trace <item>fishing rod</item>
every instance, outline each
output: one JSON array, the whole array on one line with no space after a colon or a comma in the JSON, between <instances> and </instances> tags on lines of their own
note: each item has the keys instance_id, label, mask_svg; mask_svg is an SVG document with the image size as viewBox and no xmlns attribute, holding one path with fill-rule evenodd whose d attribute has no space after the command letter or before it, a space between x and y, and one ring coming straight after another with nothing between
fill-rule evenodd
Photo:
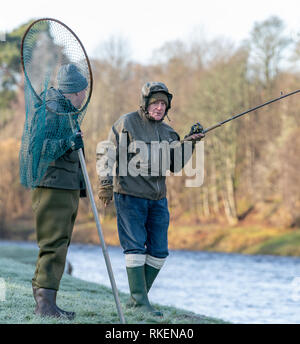
<instances>
[{"instance_id":1,"label":"fishing rod","mask_svg":"<svg viewBox=\"0 0 300 344\"><path fill-rule=\"evenodd\" d=\"M256 110L270 104L297 93L300 92L300 89L294 91L284 95L282 95L279 97L266 102L260 105L254 107L248 110L241 113L235 115L231 117L216 124L205 129L198 123L192 126L191 131L185 139L185 140L189 140L190 137L195 134L200 133L205 134L210 131L219 127L226 123Z\"/></svg>"}]
</instances>

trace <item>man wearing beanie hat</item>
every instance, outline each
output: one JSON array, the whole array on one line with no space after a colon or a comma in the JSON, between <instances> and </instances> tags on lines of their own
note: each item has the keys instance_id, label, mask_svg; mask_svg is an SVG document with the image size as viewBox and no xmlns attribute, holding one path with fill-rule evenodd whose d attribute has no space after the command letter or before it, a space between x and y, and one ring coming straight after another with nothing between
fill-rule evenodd
<instances>
[{"instance_id":1,"label":"man wearing beanie hat","mask_svg":"<svg viewBox=\"0 0 300 344\"><path fill-rule=\"evenodd\" d=\"M45 128L51 135L46 136L43 146L47 146L53 152L62 152L58 158L50 163L38 186L32 190L32 203L35 219L36 234L39 251L35 272L32 281L33 293L36 304L35 313L41 316L64 317L71 320L75 317L75 313L62 310L56 304L56 296L65 266L67 252L71 239L74 224L77 214L78 206L80 197L85 197L85 185L77 150L84 147L80 130L73 135L68 118L63 122L63 116L55 113L69 113L74 114L78 112L85 98L85 94L88 84L86 79L74 64L68 64L61 67L57 75L58 89L51 88L46 91L45 99L46 107L42 104L46 110L45 119L46 123ZM72 134L64 138L54 138L52 133L61 130ZM62 128L62 123L66 123L68 127ZM39 115L39 108L35 115Z\"/></svg>"},{"instance_id":2,"label":"man wearing beanie hat","mask_svg":"<svg viewBox=\"0 0 300 344\"><path fill-rule=\"evenodd\" d=\"M125 256L125 260L131 298L127 305L156 316L163 316L161 312L154 309L148 298L148 293L168 255L168 248L167 235L169 224L169 214L166 193L166 175L161 162L158 170L152 170L152 161L163 161L162 152L154 153L152 144L166 142L170 144L178 142L179 146L184 147L179 142L179 135L168 125L163 122L171 106L172 94L170 94L166 85L160 82L147 82L142 89L139 110L121 116L113 125L107 141L100 142L97 147L97 171L99 179L98 197L106 208L114 196L117 218L119 238ZM146 161L138 161L141 173L129 173L132 168L132 163L138 154L133 154L142 149L146 147L144 152L146 157ZM174 162L174 149L170 150L170 172L178 172ZM191 136L193 143L200 140L205 136L199 133ZM183 148L180 152L180 160L184 162L179 168L191 157L192 151L183 160Z\"/></svg>"},{"instance_id":3,"label":"man wearing beanie hat","mask_svg":"<svg viewBox=\"0 0 300 344\"><path fill-rule=\"evenodd\" d=\"M82 75L76 65L72 64L64 65L60 68L57 78L58 82L58 87L61 92L65 97L69 99L75 108L80 108L85 98L86 93L86 89L88 85L86 78Z\"/></svg>"}]
</instances>

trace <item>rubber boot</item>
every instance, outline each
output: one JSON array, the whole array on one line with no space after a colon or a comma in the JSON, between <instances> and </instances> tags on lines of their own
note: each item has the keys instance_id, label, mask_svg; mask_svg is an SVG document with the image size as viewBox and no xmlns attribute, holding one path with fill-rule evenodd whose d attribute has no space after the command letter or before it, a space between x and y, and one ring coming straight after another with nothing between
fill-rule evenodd
<instances>
[{"instance_id":1,"label":"rubber boot","mask_svg":"<svg viewBox=\"0 0 300 344\"><path fill-rule=\"evenodd\" d=\"M148 299L147 292L145 274L145 265L135 267L126 267L129 285L131 295L132 307L138 307L141 311L150 313L155 316L162 316L161 312L155 310L150 304Z\"/></svg>"},{"instance_id":2,"label":"rubber boot","mask_svg":"<svg viewBox=\"0 0 300 344\"><path fill-rule=\"evenodd\" d=\"M146 282L147 294L151 288L153 283L157 276L160 270L161 269L157 269L147 264L145 264L145 276Z\"/></svg>"},{"instance_id":3,"label":"rubber boot","mask_svg":"<svg viewBox=\"0 0 300 344\"><path fill-rule=\"evenodd\" d=\"M146 287L147 293L149 293L154 281L156 278L160 270L161 269L157 269L147 264L145 264L145 273ZM134 306L134 301L131 296L129 301L127 302L126 306L129 308Z\"/></svg>"},{"instance_id":4,"label":"rubber boot","mask_svg":"<svg viewBox=\"0 0 300 344\"><path fill-rule=\"evenodd\" d=\"M55 306L60 313L62 313L62 315L66 317L70 320L74 319L76 315L76 313L75 312L65 311L60 308L56 305L56 301L57 291L55 294L55 298L54 303L55 301ZM36 302L37 304L36 296L36 292L38 288L39 290L39 288L32 286L33 291L33 295Z\"/></svg>"},{"instance_id":5,"label":"rubber boot","mask_svg":"<svg viewBox=\"0 0 300 344\"><path fill-rule=\"evenodd\" d=\"M145 274L146 286L147 292L148 294L150 290L153 284L153 283L157 276L160 270L161 269L157 269L147 264L145 264ZM163 316L163 314L161 311L161 316Z\"/></svg>"},{"instance_id":6,"label":"rubber boot","mask_svg":"<svg viewBox=\"0 0 300 344\"><path fill-rule=\"evenodd\" d=\"M59 318L66 318L69 320L73 320L75 317L75 312L68 312L61 309L56 305L56 299L57 291L53 289L49 289L33 287L33 292L34 298L36 302L35 314L42 316L42 317L47 316Z\"/></svg>"}]
</instances>

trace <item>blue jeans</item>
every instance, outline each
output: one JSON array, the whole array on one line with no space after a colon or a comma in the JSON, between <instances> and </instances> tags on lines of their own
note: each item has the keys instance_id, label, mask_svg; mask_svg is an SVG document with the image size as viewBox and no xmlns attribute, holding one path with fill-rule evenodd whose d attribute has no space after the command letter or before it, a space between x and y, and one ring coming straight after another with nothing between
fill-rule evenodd
<instances>
[{"instance_id":1,"label":"blue jeans","mask_svg":"<svg viewBox=\"0 0 300 344\"><path fill-rule=\"evenodd\" d=\"M117 219L119 238L120 242L125 254L147 254L159 258L164 258L168 256L168 242L167 235L169 224L169 215L167 199L165 198L158 200L151 200L118 193L114 193L114 200L117 213Z\"/></svg>"}]
</instances>

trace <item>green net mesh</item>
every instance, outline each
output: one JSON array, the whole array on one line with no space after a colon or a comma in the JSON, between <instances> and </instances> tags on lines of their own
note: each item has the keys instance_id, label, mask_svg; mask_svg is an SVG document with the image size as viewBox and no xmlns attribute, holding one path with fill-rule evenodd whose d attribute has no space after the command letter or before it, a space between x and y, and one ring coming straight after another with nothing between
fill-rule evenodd
<instances>
[{"instance_id":1,"label":"green net mesh","mask_svg":"<svg viewBox=\"0 0 300 344\"><path fill-rule=\"evenodd\" d=\"M26 187L33 188L39 185L50 163L69 152L73 145L74 133L78 131L85 115L92 91L92 76L88 59L84 49L76 35L65 25L53 19L42 19L32 24L28 29L23 38L21 51L24 74L25 109L26 114L19 157L20 165L20 182Z\"/></svg>"}]
</instances>

